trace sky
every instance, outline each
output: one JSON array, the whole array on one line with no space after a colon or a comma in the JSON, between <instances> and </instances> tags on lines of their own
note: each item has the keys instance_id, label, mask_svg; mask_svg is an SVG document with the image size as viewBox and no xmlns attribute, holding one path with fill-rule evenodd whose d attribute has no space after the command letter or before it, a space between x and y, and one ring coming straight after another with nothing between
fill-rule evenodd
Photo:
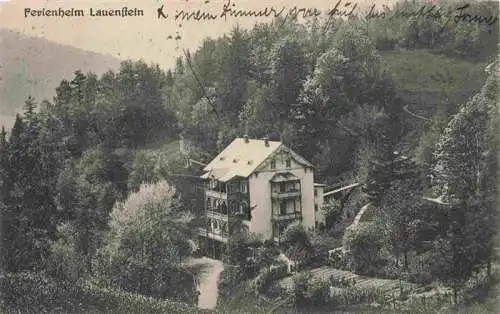
<instances>
[{"instance_id":1,"label":"sky","mask_svg":"<svg viewBox=\"0 0 500 314\"><path fill-rule=\"evenodd\" d=\"M174 21L175 10L202 10L216 14L220 14L224 3L229 0L74 0L67 1L49 0L0 0L0 27L16 30L26 35L40 37L55 42L83 49L111 55L121 59L142 59L148 62L158 63L164 67L172 67L176 57L182 54L182 49L195 50L206 37L216 38L231 30L237 24L248 29L258 22L262 22L267 20L250 17L219 19L212 21ZM313 0L309 1L287 0L268 0L264 1L230 0L239 8L246 10L258 10L266 7L285 8L285 13L294 6L319 9L323 11L329 11L335 6L338 0ZM25 10L28 8L35 10L45 9L84 9L87 16L82 17L25 17ZM135 17L88 17L90 7L95 10L105 8L120 9L124 6L143 10L145 16ZM395 0L359 0L351 2L364 10L373 4L378 7L396 2ZM157 18L157 9L162 5L169 16L166 20ZM178 35L182 36L180 40L173 39ZM349 1L341 0L341 6Z\"/></svg>"}]
</instances>

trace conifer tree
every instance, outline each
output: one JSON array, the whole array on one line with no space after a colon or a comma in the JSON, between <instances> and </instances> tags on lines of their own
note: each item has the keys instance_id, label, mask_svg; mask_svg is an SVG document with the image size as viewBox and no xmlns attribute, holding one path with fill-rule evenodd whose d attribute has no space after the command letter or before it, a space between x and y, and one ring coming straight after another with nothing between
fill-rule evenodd
<instances>
[{"instance_id":1,"label":"conifer tree","mask_svg":"<svg viewBox=\"0 0 500 314\"><path fill-rule=\"evenodd\" d=\"M394 170L394 160L395 162L394 147L396 139L394 135L399 133L397 122L383 111L375 118L368 135L368 141L373 148L373 154L368 162L368 165L366 181L363 186L363 190L367 195L370 202L376 206L380 205L386 191L390 186Z\"/></svg>"}]
</instances>

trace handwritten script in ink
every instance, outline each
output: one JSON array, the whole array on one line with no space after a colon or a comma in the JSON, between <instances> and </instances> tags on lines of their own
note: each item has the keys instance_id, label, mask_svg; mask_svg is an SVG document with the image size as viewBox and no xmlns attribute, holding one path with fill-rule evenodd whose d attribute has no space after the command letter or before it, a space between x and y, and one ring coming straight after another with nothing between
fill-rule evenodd
<instances>
[{"instance_id":1,"label":"handwritten script in ink","mask_svg":"<svg viewBox=\"0 0 500 314\"><path fill-rule=\"evenodd\" d=\"M199 22L204 21L222 20L227 21L229 17L234 19L249 18L280 18L284 21L290 18L306 18L326 16L326 23L325 30L338 18L354 18L366 20L373 19L395 19L399 18L403 19L414 18L434 20L438 20L443 22L443 27L447 25L451 22L458 23L473 23L484 26L491 26L498 22L498 15L484 16L472 12L471 4L462 4L458 6L445 8L435 4L429 3L413 8L397 8L393 10L389 10L388 6L382 6L383 10L378 10L374 5L369 8L368 12L362 13L357 3L340 0L334 3L331 9L322 10L318 8L296 6L289 8L282 6L264 6L256 10L250 10L244 9L238 6L235 0L226 0L219 9L204 10L199 8L192 10L174 10L173 19L178 22L185 21ZM169 15L164 4L157 9L157 19L168 19ZM208 0L203 4L209 4Z\"/></svg>"}]
</instances>

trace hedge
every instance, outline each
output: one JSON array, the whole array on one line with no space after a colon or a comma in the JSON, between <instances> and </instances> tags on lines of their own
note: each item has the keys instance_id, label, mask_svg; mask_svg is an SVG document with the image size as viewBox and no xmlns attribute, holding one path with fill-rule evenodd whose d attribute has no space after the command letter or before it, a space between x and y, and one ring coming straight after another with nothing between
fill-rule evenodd
<instances>
[{"instance_id":1,"label":"hedge","mask_svg":"<svg viewBox=\"0 0 500 314\"><path fill-rule=\"evenodd\" d=\"M55 280L41 273L9 273L0 276L1 305L0 309L8 313L112 313L206 313L211 312L199 310L183 303L157 299L116 289L101 287L89 281L81 281L75 284Z\"/></svg>"}]
</instances>

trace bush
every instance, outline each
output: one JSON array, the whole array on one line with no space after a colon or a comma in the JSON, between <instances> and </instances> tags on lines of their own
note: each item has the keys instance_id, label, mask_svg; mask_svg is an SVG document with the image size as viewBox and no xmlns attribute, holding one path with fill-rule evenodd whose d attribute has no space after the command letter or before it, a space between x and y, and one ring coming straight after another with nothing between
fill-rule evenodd
<instances>
[{"instance_id":1,"label":"bush","mask_svg":"<svg viewBox=\"0 0 500 314\"><path fill-rule=\"evenodd\" d=\"M273 265L268 268L264 268L256 278L253 282L252 286L256 293L264 293L269 287L272 283L287 276L288 272L287 265L283 263L279 263L281 264Z\"/></svg>"},{"instance_id":2,"label":"bush","mask_svg":"<svg viewBox=\"0 0 500 314\"><path fill-rule=\"evenodd\" d=\"M219 296L218 300L221 300L230 296L232 292L234 287L235 287L243 281L247 279L246 272L242 271L237 267L226 267L221 273L219 279L218 286L219 292Z\"/></svg>"},{"instance_id":3,"label":"bush","mask_svg":"<svg viewBox=\"0 0 500 314\"><path fill-rule=\"evenodd\" d=\"M334 249L335 251L330 254L329 252L328 263L329 265L334 268L346 270L349 270L350 255L345 253L342 251L342 247L341 247Z\"/></svg>"},{"instance_id":4,"label":"bush","mask_svg":"<svg viewBox=\"0 0 500 314\"><path fill-rule=\"evenodd\" d=\"M350 229L345 232L343 241L344 243L344 247L348 252L347 254L350 258L351 269L356 272L362 274L370 275L377 272L377 270L384 266L385 262L381 255L381 251L383 247L383 243L382 232L375 227L372 223L364 223L358 225L357 229Z\"/></svg>"},{"instance_id":5,"label":"bush","mask_svg":"<svg viewBox=\"0 0 500 314\"><path fill-rule=\"evenodd\" d=\"M135 294L115 289L100 287L90 282L86 282L80 286L84 297L84 304L97 308L106 313L191 313L197 313L196 309L180 302L176 302L161 300L139 294Z\"/></svg>"},{"instance_id":6,"label":"bush","mask_svg":"<svg viewBox=\"0 0 500 314\"><path fill-rule=\"evenodd\" d=\"M313 308L317 309L327 309L330 311L337 307L341 306L351 308L358 305L364 305L372 303L377 303L381 305L386 305L388 301L386 293L383 289L375 288L361 288L354 285L347 281L343 283L332 281L334 280L311 281L309 277L305 277L297 278L297 283L301 284L297 288L296 296L300 302L296 306L309 309Z\"/></svg>"},{"instance_id":7,"label":"bush","mask_svg":"<svg viewBox=\"0 0 500 314\"><path fill-rule=\"evenodd\" d=\"M51 243L51 253L47 261L47 269L50 275L59 279L74 282L79 278L84 277L87 273L85 268L86 266L87 257L80 252L77 246L77 236L78 232L72 224L66 223L60 225L57 227L58 239Z\"/></svg>"},{"instance_id":8,"label":"bush","mask_svg":"<svg viewBox=\"0 0 500 314\"><path fill-rule=\"evenodd\" d=\"M307 293L309 289L309 282L312 276L310 272L304 272L306 273L302 273L295 275L293 279L294 283L294 292L293 290L294 298L297 307L300 307L305 305L309 302L307 302L308 296L307 298Z\"/></svg>"},{"instance_id":9,"label":"bush","mask_svg":"<svg viewBox=\"0 0 500 314\"><path fill-rule=\"evenodd\" d=\"M342 217L342 210L340 201L337 200L333 198L323 205L322 210L324 213L325 220L326 226L327 229L331 229L339 222Z\"/></svg>"},{"instance_id":10,"label":"bush","mask_svg":"<svg viewBox=\"0 0 500 314\"><path fill-rule=\"evenodd\" d=\"M424 253L424 254L417 255L412 259L410 261L409 268L406 280L415 283L424 285L432 283L435 279L431 272L432 264L434 261L431 254Z\"/></svg>"},{"instance_id":11,"label":"bush","mask_svg":"<svg viewBox=\"0 0 500 314\"><path fill-rule=\"evenodd\" d=\"M4 312L16 313L20 312L33 313L87 313L92 312L115 313L197 313L198 310L183 303L157 299L137 294L125 292L117 289L102 287L90 281L82 281L75 283L64 281L56 280L41 273L9 273L0 277L0 288L2 292L2 297L1 301Z\"/></svg>"},{"instance_id":12,"label":"bush","mask_svg":"<svg viewBox=\"0 0 500 314\"><path fill-rule=\"evenodd\" d=\"M330 297L330 283L327 281L319 281L314 283L310 287L310 299L311 305L316 306L322 306L329 305L330 310L334 304L334 299Z\"/></svg>"},{"instance_id":13,"label":"bush","mask_svg":"<svg viewBox=\"0 0 500 314\"><path fill-rule=\"evenodd\" d=\"M64 281L57 281L40 273L29 273L7 273L0 277L0 286L2 302L8 312L48 313L61 312L78 312L77 304L81 304L80 294L77 287Z\"/></svg>"}]
</instances>

